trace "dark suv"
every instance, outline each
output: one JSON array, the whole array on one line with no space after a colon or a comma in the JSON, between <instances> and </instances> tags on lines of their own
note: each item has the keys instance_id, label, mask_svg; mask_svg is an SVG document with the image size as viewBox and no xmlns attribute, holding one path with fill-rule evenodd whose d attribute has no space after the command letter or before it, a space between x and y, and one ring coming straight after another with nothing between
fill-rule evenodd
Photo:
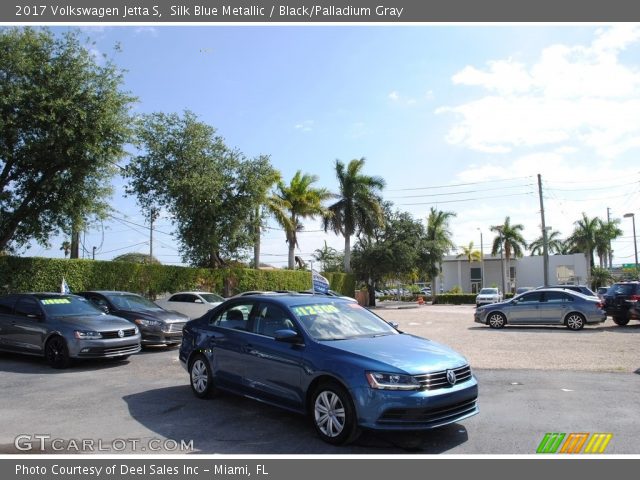
<instances>
[{"instance_id":1,"label":"dark suv","mask_svg":"<svg viewBox=\"0 0 640 480\"><path fill-rule=\"evenodd\" d=\"M607 292L604 297L605 305L605 309L608 316L612 316L615 323L622 326L627 324L632 319L640 319L640 282L635 281L633 282L625 282L615 283Z\"/></svg>"}]
</instances>

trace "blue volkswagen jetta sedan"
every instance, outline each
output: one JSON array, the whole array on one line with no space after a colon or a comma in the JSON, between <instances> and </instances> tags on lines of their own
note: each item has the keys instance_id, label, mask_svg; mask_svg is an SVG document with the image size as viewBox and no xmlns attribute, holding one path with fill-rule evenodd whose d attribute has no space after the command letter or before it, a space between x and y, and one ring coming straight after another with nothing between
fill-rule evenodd
<instances>
[{"instance_id":1,"label":"blue volkswagen jetta sedan","mask_svg":"<svg viewBox=\"0 0 640 480\"><path fill-rule=\"evenodd\" d=\"M318 435L325 441L334 444L344 444L354 440L362 428L385 430L414 430L429 429L460 421L478 413L477 398L478 392L477 381L464 357L444 345L401 332L379 317L355 303L332 297L289 294L276 295L250 295L230 299L201 317L185 324L179 357L190 376L191 388L196 396L204 398L224 390L311 416Z\"/></svg>"}]
</instances>

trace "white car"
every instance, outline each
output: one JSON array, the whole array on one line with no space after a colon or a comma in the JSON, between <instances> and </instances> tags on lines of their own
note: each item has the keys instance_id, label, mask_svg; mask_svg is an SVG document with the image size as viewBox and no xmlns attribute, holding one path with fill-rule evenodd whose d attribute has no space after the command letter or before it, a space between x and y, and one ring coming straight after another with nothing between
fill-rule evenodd
<instances>
[{"instance_id":1,"label":"white car","mask_svg":"<svg viewBox=\"0 0 640 480\"><path fill-rule=\"evenodd\" d=\"M213 308L222 303L225 299L217 294L206 292L195 291L193 292L179 292L172 295L169 298L156 301L155 303L167 310L175 311L187 315L192 319L199 318Z\"/></svg>"},{"instance_id":2,"label":"white car","mask_svg":"<svg viewBox=\"0 0 640 480\"><path fill-rule=\"evenodd\" d=\"M501 302L503 299L503 295L498 288L482 288L478 295L476 297L476 306L478 307L482 305L497 303Z\"/></svg>"}]
</instances>

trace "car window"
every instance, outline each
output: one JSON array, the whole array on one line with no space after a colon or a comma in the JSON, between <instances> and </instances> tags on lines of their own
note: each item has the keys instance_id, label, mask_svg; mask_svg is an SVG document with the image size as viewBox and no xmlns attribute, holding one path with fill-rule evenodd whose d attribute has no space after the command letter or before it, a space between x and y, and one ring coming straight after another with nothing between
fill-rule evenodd
<instances>
[{"instance_id":1,"label":"car window","mask_svg":"<svg viewBox=\"0 0 640 480\"><path fill-rule=\"evenodd\" d=\"M203 293L199 295L207 302L210 303L223 302L224 298L218 295L211 293Z\"/></svg>"},{"instance_id":2,"label":"car window","mask_svg":"<svg viewBox=\"0 0 640 480\"><path fill-rule=\"evenodd\" d=\"M82 297L68 296L58 296L39 299L42 307L49 316L56 317L91 316L103 315L103 311L96 307L94 303Z\"/></svg>"},{"instance_id":3,"label":"car window","mask_svg":"<svg viewBox=\"0 0 640 480\"><path fill-rule=\"evenodd\" d=\"M573 297L567 293L561 292L545 292L545 298L547 303L563 303L573 301Z\"/></svg>"},{"instance_id":4,"label":"car window","mask_svg":"<svg viewBox=\"0 0 640 480\"><path fill-rule=\"evenodd\" d=\"M226 309L221 312L213 319L213 323L215 326L240 330L247 330L248 323L250 314L254 306L254 302L247 302L245 303L235 304Z\"/></svg>"},{"instance_id":5,"label":"car window","mask_svg":"<svg viewBox=\"0 0 640 480\"><path fill-rule=\"evenodd\" d=\"M13 307L15 303L15 297L3 297L5 298L0 298L0 314L11 314L13 311Z\"/></svg>"},{"instance_id":6,"label":"car window","mask_svg":"<svg viewBox=\"0 0 640 480\"><path fill-rule=\"evenodd\" d=\"M38 303L34 298L24 297L26 298L21 298L16 302L15 309L15 314L23 316L35 316L42 315L42 311L38 305Z\"/></svg>"},{"instance_id":7,"label":"car window","mask_svg":"<svg viewBox=\"0 0 640 480\"><path fill-rule=\"evenodd\" d=\"M137 311L140 310L160 310L159 306L143 297L133 294L126 295L110 295L109 297L111 301L118 309L123 310Z\"/></svg>"},{"instance_id":8,"label":"car window","mask_svg":"<svg viewBox=\"0 0 640 480\"><path fill-rule=\"evenodd\" d=\"M537 303L541 301L542 301L542 293L540 292L534 292L530 293L526 293L520 296L519 299L518 303L520 304L524 304Z\"/></svg>"},{"instance_id":9,"label":"car window","mask_svg":"<svg viewBox=\"0 0 640 480\"><path fill-rule=\"evenodd\" d=\"M616 284L611 287L611 289L610 293L614 295L629 295L633 294L634 289L634 285L632 284Z\"/></svg>"},{"instance_id":10,"label":"car window","mask_svg":"<svg viewBox=\"0 0 640 480\"><path fill-rule=\"evenodd\" d=\"M271 337L275 337L275 332L279 330L296 330L294 325L284 310L277 305L264 303L259 306L256 316L254 319L252 331L255 333Z\"/></svg>"},{"instance_id":11,"label":"car window","mask_svg":"<svg viewBox=\"0 0 640 480\"><path fill-rule=\"evenodd\" d=\"M491 294L498 294L498 289L494 288L483 288L482 290L481 288L480 294L486 295Z\"/></svg>"},{"instance_id":12,"label":"car window","mask_svg":"<svg viewBox=\"0 0 640 480\"><path fill-rule=\"evenodd\" d=\"M347 339L361 337L372 337L399 334L396 330L383 320L358 304L340 301L333 303L308 304L293 306L292 311L304 328L314 339L327 341Z\"/></svg>"}]
</instances>

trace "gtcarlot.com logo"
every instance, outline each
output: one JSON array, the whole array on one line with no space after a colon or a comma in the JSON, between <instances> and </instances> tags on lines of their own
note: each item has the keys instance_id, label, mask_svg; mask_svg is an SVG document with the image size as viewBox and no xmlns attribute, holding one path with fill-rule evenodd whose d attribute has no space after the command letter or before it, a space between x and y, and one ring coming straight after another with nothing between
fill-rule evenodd
<instances>
[{"instance_id":1,"label":"gtcarlot.com logo","mask_svg":"<svg viewBox=\"0 0 640 480\"><path fill-rule=\"evenodd\" d=\"M572 433L568 434L564 433L546 433L538 447L535 453L542 454L553 454L557 453L566 454L576 454L580 453L593 454L600 454L604 453L613 435L610 433Z\"/></svg>"}]
</instances>

